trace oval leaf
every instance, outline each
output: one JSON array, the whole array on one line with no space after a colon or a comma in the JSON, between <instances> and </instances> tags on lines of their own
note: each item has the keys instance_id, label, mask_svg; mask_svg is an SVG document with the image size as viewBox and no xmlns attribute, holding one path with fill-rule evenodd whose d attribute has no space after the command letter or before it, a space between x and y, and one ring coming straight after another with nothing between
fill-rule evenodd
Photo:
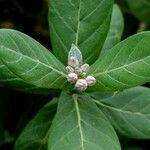
<instances>
[{"instance_id":1,"label":"oval leaf","mask_svg":"<svg viewBox=\"0 0 150 150\"><path fill-rule=\"evenodd\" d=\"M19 89L26 90L30 91L34 89L48 89L52 88L57 89L61 89L64 85L66 81L65 67L45 48L37 42L31 38L24 34L14 30L4 29L0 29L0 85Z\"/></svg>"},{"instance_id":2,"label":"oval leaf","mask_svg":"<svg viewBox=\"0 0 150 150\"><path fill-rule=\"evenodd\" d=\"M21 134L16 142L15 146L15 150L38 150L47 150L48 138L50 133L50 129L51 123L57 108L57 98L54 98L54 99L43 107L34 118L34 119L29 122L29 123L25 128Z\"/></svg>"},{"instance_id":3,"label":"oval leaf","mask_svg":"<svg viewBox=\"0 0 150 150\"><path fill-rule=\"evenodd\" d=\"M88 74L92 75L96 78L97 82L96 86L91 87L91 90L96 91L96 90L105 91L112 91L121 90L127 88L132 87L143 84L150 81L150 48L149 50L150 44L150 32L145 32L132 36L113 47L107 54L103 56L103 59L98 59L96 63L92 65L88 71Z\"/></svg>"},{"instance_id":4,"label":"oval leaf","mask_svg":"<svg viewBox=\"0 0 150 150\"><path fill-rule=\"evenodd\" d=\"M116 135L112 127L104 115L90 99L90 97L86 95L70 95L67 93L63 93L59 99L58 110L52 125L51 132L49 139L48 148L50 150L63 150L61 149L68 150L109 150L107 149L115 150L119 150L121 149Z\"/></svg>"},{"instance_id":5,"label":"oval leaf","mask_svg":"<svg viewBox=\"0 0 150 150\"><path fill-rule=\"evenodd\" d=\"M137 88L132 88L116 94L114 94L110 97L100 99L102 98L99 95L99 99L94 100L98 105L102 111L103 111L117 131L126 136L131 138L146 139L150 139L150 90L149 88L141 87L135 87Z\"/></svg>"},{"instance_id":6,"label":"oval leaf","mask_svg":"<svg viewBox=\"0 0 150 150\"><path fill-rule=\"evenodd\" d=\"M98 57L103 44L108 32L111 15L112 12L113 0L82 0L84 1L78 0L60 0L49 0L49 20L51 39L53 50L55 55L65 64L67 64L68 53L70 49L71 44L73 43L80 48L81 51L84 59L84 62L89 63L91 63L95 61Z\"/></svg>"}]
</instances>

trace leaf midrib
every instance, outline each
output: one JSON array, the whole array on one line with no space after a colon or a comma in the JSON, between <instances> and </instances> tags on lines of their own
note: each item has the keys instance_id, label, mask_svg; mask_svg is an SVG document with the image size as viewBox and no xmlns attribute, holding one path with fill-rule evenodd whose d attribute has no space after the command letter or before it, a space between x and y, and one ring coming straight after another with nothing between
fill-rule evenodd
<instances>
[{"instance_id":1,"label":"leaf midrib","mask_svg":"<svg viewBox=\"0 0 150 150\"><path fill-rule=\"evenodd\" d=\"M84 145L84 141L82 129L81 122L80 111L78 103L78 96L79 95L75 94L72 96L74 101L76 113L77 113L77 117L78 123L79 131L81 142L81 146L82 150L85 150Z\"/></svg>"},{"instance_id":2,"label":"leaf midrib","mask_svg":"<svg viewBox=\"0 0 150 150\"><path fill-rule=\"evenodd\" d=\"M36 60L32 58L27 56L28 55L23 55L22 53L18 53L15 51L11 49L4 46L0 46L0 48L4 48L7 49L7 50L17 54L21 56L22 57L28 58L29 59L33 61L34 62L41 64L46 67L50 69L58 74L63 75L61 76L67 77L67 75L66 74L62 72L57 70L51 66L49 66L46 64L45 64L42 62L38 60ZM4 58L0 58L1 60ZM3 60L3 62L4 62L4 61Z\"/></svg>"}]
</instances>

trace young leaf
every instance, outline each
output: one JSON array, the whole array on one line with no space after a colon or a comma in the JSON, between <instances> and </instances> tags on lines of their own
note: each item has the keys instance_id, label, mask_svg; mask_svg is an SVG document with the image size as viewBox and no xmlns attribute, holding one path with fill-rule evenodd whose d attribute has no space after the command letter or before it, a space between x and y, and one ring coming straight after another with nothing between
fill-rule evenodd
<instances>
[{"instance_id":1,"label":"young leaf","mask_svg":"<svg viewBox=\"0 0 150 150\"><path fill-rule=\"evenodd\" d=\"M70 95L67 93L63 93L59 99L58 110L56 114L55 118L52 124L51 133L49 138L48 147L49 150L102 150L100 149L107 150L109 149L114 150L119 150L121 149L119 143L119 142L114 131L112 127L104 115L97 107L92 101L89 96L85 95L81 95L73 94L75 95Z\"/></svg>"},{"instance_id":2,"label":"young leaf","mask_svg":"<svg viewBox=\"0 0 150 150\"><path fill-rule=\"evenodd\" d=\"M99 99L95 99L95 97L91 96L96 100L94 100L96 103L105 114L111 122L117 131L126 136L131 138L146 139L150 139L150 90L149 88L141 87L135 87L137 88L132 88L116 94L114 94L110 97L104 98L99 97Z\"/></svg>"},{"instance_id":3,"label":"young leaf","mask_svg":"<svg viewBox=\"0 0 150 150\"><path fill-rule=\"evenodd\" d=\"M48 89L52 88L57 89L62 89L66 81L65 67L45 48L37 42L31 38L24 34L14 30L4 29L0 29L0 85L24 90L41 89Z\"/></svg>"},{"instance_id":4,"label":"young leaf","mask_svg":"<svg viewBox=\"0 0 150 150\"><path fill-rule=\"evenodd\" d=\"M60 60L65 64L67 63L68 52L72 43L79 47L82 53L84 60L84 62L89 63L91 63L95 61L98 57L106 37L108 32L111 15L112 12L113 0L60 0L49 0L49 22L51 38L52 45L54 53L59 59Z\"/></svg>"},{"instance_id":5,"label":"young leaf","mask_svg":"<svg viewBox=\"0 0 150 150\"><path fill-rule=\"evenodd\" d=\"M35 117L34 119L29 122L29 123L25 128L21 134L16 142L15 146L15 150L31 150L29 149L36 150L47 150L48 137L49 137L51 123L54 115L56 111L57 103L57 98L54 98L53 100L43 107Z\"/></svg>"},{"instance_id":6,"label":"young leaf","mask_svg":"<svg viewBox=\"0 0 150 150\"><path fill-rule=\"evenodd\" d=\"M101 55L100 56L104 54L104 53L115 45L120 41L123 31L124 27L124 21L122 13L118 5L116 3L113 7L113 11L112 15L111 20L109 31L107 37L103 46L103 48L101 52Z\"/></svg>"},{"instance_id":7,"label":"young leaf","mask_svg":"<svg viewBox=\"0 0 150 150\"><path fill-rule=\"evenodd\" d=\"M145 32L132 36L116 45L111 50L107 52L107 54L103 56L103 59L99 59L92 65L88 71L88 73L96 78L97 83L95 86L91 87L91 90L96 91L96 90L103 91L112 91L121 90L127 88L132 87L143 84L150 81L150 48L149 50L150 44L150 32Z\"/></svg>"},{"instance_id":8,"label":"young leaf","mask_svg":"<svg viewBox=\"0 0 150 150\"><path fill-rule=\"evenodd\" d=\"M73 43L69 52L68 59L68 61L71 56L72 56L76 57L78 61L80 66L82 65L82 54L80 50L79 51L78 47L76 47Z\"/></svg>"},{"instance_id":9,"label":"young leaf","mask_svg":"<svg viewBox=\"0 0 150 150\"><path fill-rule=\"evenodd\" d=\"M150 11L150 1L148 0L137 0L136 2L131 0L126 0L131 11L136 17L142 21L149 23L150 23L150 15L149 17Z\"/></svg>"}]
</instances>

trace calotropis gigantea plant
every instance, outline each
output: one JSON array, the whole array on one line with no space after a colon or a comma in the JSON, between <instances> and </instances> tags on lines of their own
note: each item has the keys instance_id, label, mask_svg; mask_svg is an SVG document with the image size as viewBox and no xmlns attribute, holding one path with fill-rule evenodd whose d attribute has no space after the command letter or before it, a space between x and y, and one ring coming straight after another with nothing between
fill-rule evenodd
<instances>
[{"instance_id":1,"label":"calotropis gigantea plant","mask_svg":"<svg viewBox=\"0 0 150 150\"><path fill-rule=\"evenodd\" d=\"M49 0L49 24L53 54L32 38L18 31L7 29L0 29L0 85L27 92L42 93L46 93L51 94L51 89L58 89L62 91L60 96L56 97L42 108L26 127L17 140L15 146L14 150L93 150L120 150L121 148L117 134L118 133L129 138L146 139L150 139L150 89L142 86L140 86L150 81L150 32L143 32L132 36L119 43L122 34L123 26L123 18L120 10L118 6L114 4L112 0Z\"/></svg>"}]
</instances>

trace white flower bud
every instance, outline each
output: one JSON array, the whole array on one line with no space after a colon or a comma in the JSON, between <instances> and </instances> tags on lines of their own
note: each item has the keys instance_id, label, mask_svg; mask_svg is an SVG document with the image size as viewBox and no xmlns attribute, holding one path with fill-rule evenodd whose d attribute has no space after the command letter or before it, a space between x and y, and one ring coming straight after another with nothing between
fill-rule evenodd
<instances>
[{"instance_id":1,"label":"white flower bud","mask_svg":"<svg viewBox=\"0 0 150 150\"><path fill-rule=\"evenodd\" d=\"M78 79L75 85L75 86L78 91L82 91L86 90L88 85L85 79Z\"/></svg>"},{"instance_id":2,"label":"white flower bud","mask_svg":"<svg viewBox=\"0 0 150 150\"><path fill-rule=\"evenodd\" d=\"M87 76L86 79L88 86L92 86L96 83L96 79L92 76Z\"/></svg>"},{"instance_id":3,"label":"white flower bud","mask_svg":"<svg viewBox=\"0 0 150 150\"><path fill-rule=\"evenodd\" d=\"M79 65L78 59L76 57L72 56L71 56L68 61L68 65L74 68L75 67Z\"/></svg>"},{"instance_id":4,"label":"white flower bud","mask_svg":"<svg viewBox=\"0 0 150 150\"><path fill-rule=\"evenodd\" d=\"M81 75L83 73L82 68L81 70L78 66L77 68L76 66L75 71L78 75Z\"/></svg>"},{"instance_id":5,"label":"white flower bud","mask_svg":"<svg viewBox=\"0 0 150 150\"><path fill-rule=\"evenodd\" d=\"M82 71L85 72L86 72L89 67L89 64L85 64L81 66Z\"/></svg>"},{"instance_id":6,"label":"white flower bud","mask_svg":"<svg viewBox=\"0 0 150 150\"><path fill-rule=\"evenodd\" d=\"M73 73L69 73L68 76L67 80L72 83L75 83L76 82L78 78L77 74Z\"/></svg>"},{"instance_id":7,"label":"white flower bud","mask_svg":"<svg viewBox=\"0 0 150 150\"><path fill-rule=\"evenodd\" d=\"M70 66L67 66L66 69L68 73L74 73L74 69Z\"/></svg>"}]
</instances>

